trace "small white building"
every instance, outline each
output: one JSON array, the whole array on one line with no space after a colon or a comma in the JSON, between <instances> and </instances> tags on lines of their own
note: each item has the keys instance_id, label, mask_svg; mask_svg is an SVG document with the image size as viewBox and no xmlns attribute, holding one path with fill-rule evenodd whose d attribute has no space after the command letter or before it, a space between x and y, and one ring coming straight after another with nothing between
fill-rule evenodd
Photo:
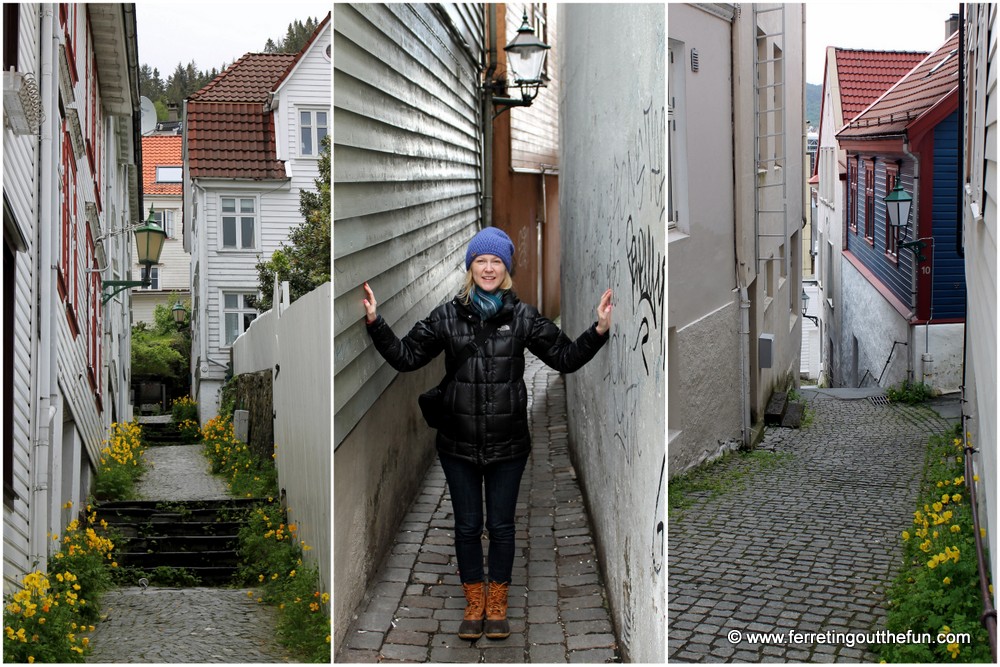
<instances>
[{"instance_id":1,"label":"small white building","mask_svg":"<svg viewBox=\"0 0 1000 667\"><path fill-rule=\"evenodd\" d=\"M4 3L3 10L4 54L4 89L21 91L4 97L3 157L4 229L4 552L4 593L11 591L27 571L46 570L48 557L59 545L48 536L61 533L88 495L101 448L112 422L130 420L130 292L126 289L112 296L103 281L138 279L131 274L130 226L140 219L140 165L138 69L134 4L81 4Z\"/></svg>"},{"instance_id":2,"label":"small white building","mask_svg":"<svg viewBox=\"0 0 1000 667\"><path fill-rule=\"evenodd\" d=\"M183 305L190 299L190 255L183 247L182 156L182 137L176 134L146 136L142 137L143 155L143 214L147 219L151 208L154 221L162 227L167 235L161 254L159 263L150 269L150 286L135 289L132 294L132 323L144 322L152 324L155 307L160 304L170 307L179 302ZM141 266L135 263L132 270L134 275L141 275Z\"/></svg>"},{"instance_id":3,"label":"small white building","mask_svg":"<svg viewBox=\"0 0 1000 667\"><path fill-rule=\"evenodd\" d=\"M265 260L287 239L291 229L304 222L299 210L299 192L316 189L320 143L331 125L331 35L329 14L298 54L247 54L185 101L183 157L184 249L191 254L192 342L192 394L198 402L202 424L218 414L219 391L230 372L231 346L258 315L251 301L258 293L257 262Z\"/></svg>"}]
</instances>

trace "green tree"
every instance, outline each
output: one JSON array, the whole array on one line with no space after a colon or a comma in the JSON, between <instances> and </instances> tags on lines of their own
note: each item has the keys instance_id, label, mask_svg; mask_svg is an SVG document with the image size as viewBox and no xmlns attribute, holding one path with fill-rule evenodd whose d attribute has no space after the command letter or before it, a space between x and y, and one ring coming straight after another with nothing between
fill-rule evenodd
<instances>
[{"instance_id":1,"label":"green tree","mask_svg":"<svg viewBox=\"0 0 1000 667\"><path fill-rule=\"evenodd\" d=\"M151 325L145 322L140 322L133 326L131 343L132 351L132 377L134 382L145 381L163 382L173 389L170 393L187 392L191 340L188 331L184 329L179 330L169 307L159 303L154 309L154 321Z\"/></svg>"},{"instance_id":2,"label":"green tree","mask_svg":"<svg viewBox=\"0 0 1000 667\"><path fill-rule=\"evenodd\" d=\"M294 301L331 279L331 159L330 136L326 135L321 143L321 151L318 165L320 177L315 180L317 191L313 192L304 190L300 192L300 212L306 221L289 232L289 245L283 243L267 261L259 260L256 266L259 277L259 290L263 297L253 303L258 310L265 311L271 309L274 278L289 282L290 300Z\"/></svg>"}]
</instances>

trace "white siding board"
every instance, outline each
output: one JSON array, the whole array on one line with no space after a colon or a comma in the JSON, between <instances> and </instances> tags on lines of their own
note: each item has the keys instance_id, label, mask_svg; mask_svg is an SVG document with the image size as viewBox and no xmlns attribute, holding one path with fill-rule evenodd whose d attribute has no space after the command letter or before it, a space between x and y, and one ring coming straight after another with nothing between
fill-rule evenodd
<instances>
[{"instance_id":1,"label":"white siding board","mask_svg":"<svg viewBox=\"0 0 1000 667\"><path fill-rule=\"evenodd\" d=\"M334 262L337 269L334 291L335 442L339 444L397 375L371 348L358 305L361 284L369 281L380 302L380 312L400 336L435 306L454 296L461 278L465 247L480 217L482 147L477 75L482 47L482 7L474 5L366 5L335 5L334 107ZM456 40L453 30L463 35L472 52Z\"/></svg>"}]
</instances>

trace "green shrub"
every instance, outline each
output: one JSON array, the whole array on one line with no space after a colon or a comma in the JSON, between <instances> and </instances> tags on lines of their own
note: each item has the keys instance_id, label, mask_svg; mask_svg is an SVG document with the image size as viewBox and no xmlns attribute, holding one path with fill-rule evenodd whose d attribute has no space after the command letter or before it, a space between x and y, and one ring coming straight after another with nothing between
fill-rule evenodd
<instances>
[{"instance_id":1,"label":"green shrub","mask_svg":"<svg viewBox=\"0 0 1000 667\"><path fill-rule=\"evenodd\" d=\"M186 421L192 421L197 422L198 418L198 407L196 401L192 398L188 396L184 396L173 401L171 407L171 412L173 420L178 425Z\"/></svg>"},{"instance_id":2,"label":"green shrub","mask_svg":"<svg viewBox=\"0 0 1000 667\"><path fill-rule=\"evenodd\" d=\"M915 404L923 402L934 395L931 387L921 382L916 382L907 380L899 384L889 387L886 391L886 395L891 402L900 402L910 404Z\"/></svg>"},{"instance_id":3,"label":"green shrub","mask_svg":"<svg viewBox=\"0 0 1000 667\"><path fill-rule=\"evenodd\" d=\"M136 422L129 423L112 423L110 437L104 443L93 485L93 497L98 500L127 500L136 498L135 484L147 468L141 455L144 450L141 428Z\"/></svg>"}]
</instances>

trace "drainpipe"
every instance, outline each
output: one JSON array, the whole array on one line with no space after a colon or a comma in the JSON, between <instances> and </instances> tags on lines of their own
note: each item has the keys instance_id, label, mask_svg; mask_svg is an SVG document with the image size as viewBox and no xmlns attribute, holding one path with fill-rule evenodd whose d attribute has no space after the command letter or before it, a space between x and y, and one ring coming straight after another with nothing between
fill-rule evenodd
<instances>
[{"instance_id":1,"label":"drainpipe","mask_svg":"<svg viewBox=\"0 0 1000 667\"><path fill-rule=\"evenodd\" d=\"M956 252L960 258L964 258L963 237L963 225L962 204L964 192L962 175L965 163L964 150L965 74L965 3L959 3L959 43L958 54L959 58L958 75L958 111L957 115L958 129L957 138L958 167L957 192L956 241Z\"/></svg>"},{"instance_id":2,"label":"drainpipe","mask_svg":"<svg viewBox=\"0 0 1000 667\"><path fill-rule=\"evenodd\" d=\"M536 260L537 272L537 290L536 307L541 313L543 310L543 271L544 267L543 242L543 232L544 226L547 222L547 204L546 171L548 165L543 164L540 166L541 172L542 200L542 206L541 215L536 224L537 238L537 256Z\"/></svg>"},{"instance_id":3,"label":"drainpipe","mask_svg":"<svg viewBox=\"0 0 1000 667\"><path fill-rule=\"evenodd\" d=\"M489 27L487 50L488 63L484 74L483 85L483 103L482 107L483 139L482 196L481 227L492 226L493 178L493 134L492 91L489 84L496 69L496 5L492 2L488 7L488 15L487 20Z\"/></svg>"},{"instance_id":4,"label":"drainpipe","mask_svg":"<svg viewBox=\"0 0 1000 667\"><path fill-rule=\"evenodd\" d=\"M39 278L38 343L36 360L37 396L36 429L31 451L30 510L31 527L29 556L33 562L31 567L47 570L48 536L49 473L52 434L58 396L53 394L55 388L53 356L55 338L53 325L55 304L53 298L56 282L55 254L53 248L55 224L58 212L58 191L55 182L60 172L59 145L54 136L58 115L55 107L58 86L55 55L58 47L53 4L43 4L41 17L40 68L42 107L49 117L42 123L38 167L38 200L37 229Z\"/></svg>"},{"instance_id":5,"label":"drainpipe","mask_svg":"<svg viewBox=\"0 0 1000 667\"><path fill-rule=\"evenodd\" d=\"M742 419L742 431L743 449L749 449L751 442L750 391L749 393L750 375L749 369L750 353L750 303L747 287L741 282L738 287L740 298L740 364L741 380L740 384Z\"/></svg>"},{"instance_id":6,"label":"drainpipe","mask_svg":"<svg viewBox=\"0 0 1000 667\"><path fill-rule=\"evenodd\" d=\"M920 163L918 157L911 152L908 139L903 140L903 152L911 161L913 165L913 202L912 209L914 217L914 238L920 237L917 217L920 211L919 203ZM915 346L912 326L907 326L907 345L908 349L907 360L907 379L913 380L914 376ZM915 284L917 279L916 256L914 254L914 261L911 266L911 285ZM916 315L916 301L912 305L914 316Z\"/></svg>"}]
</instances>

